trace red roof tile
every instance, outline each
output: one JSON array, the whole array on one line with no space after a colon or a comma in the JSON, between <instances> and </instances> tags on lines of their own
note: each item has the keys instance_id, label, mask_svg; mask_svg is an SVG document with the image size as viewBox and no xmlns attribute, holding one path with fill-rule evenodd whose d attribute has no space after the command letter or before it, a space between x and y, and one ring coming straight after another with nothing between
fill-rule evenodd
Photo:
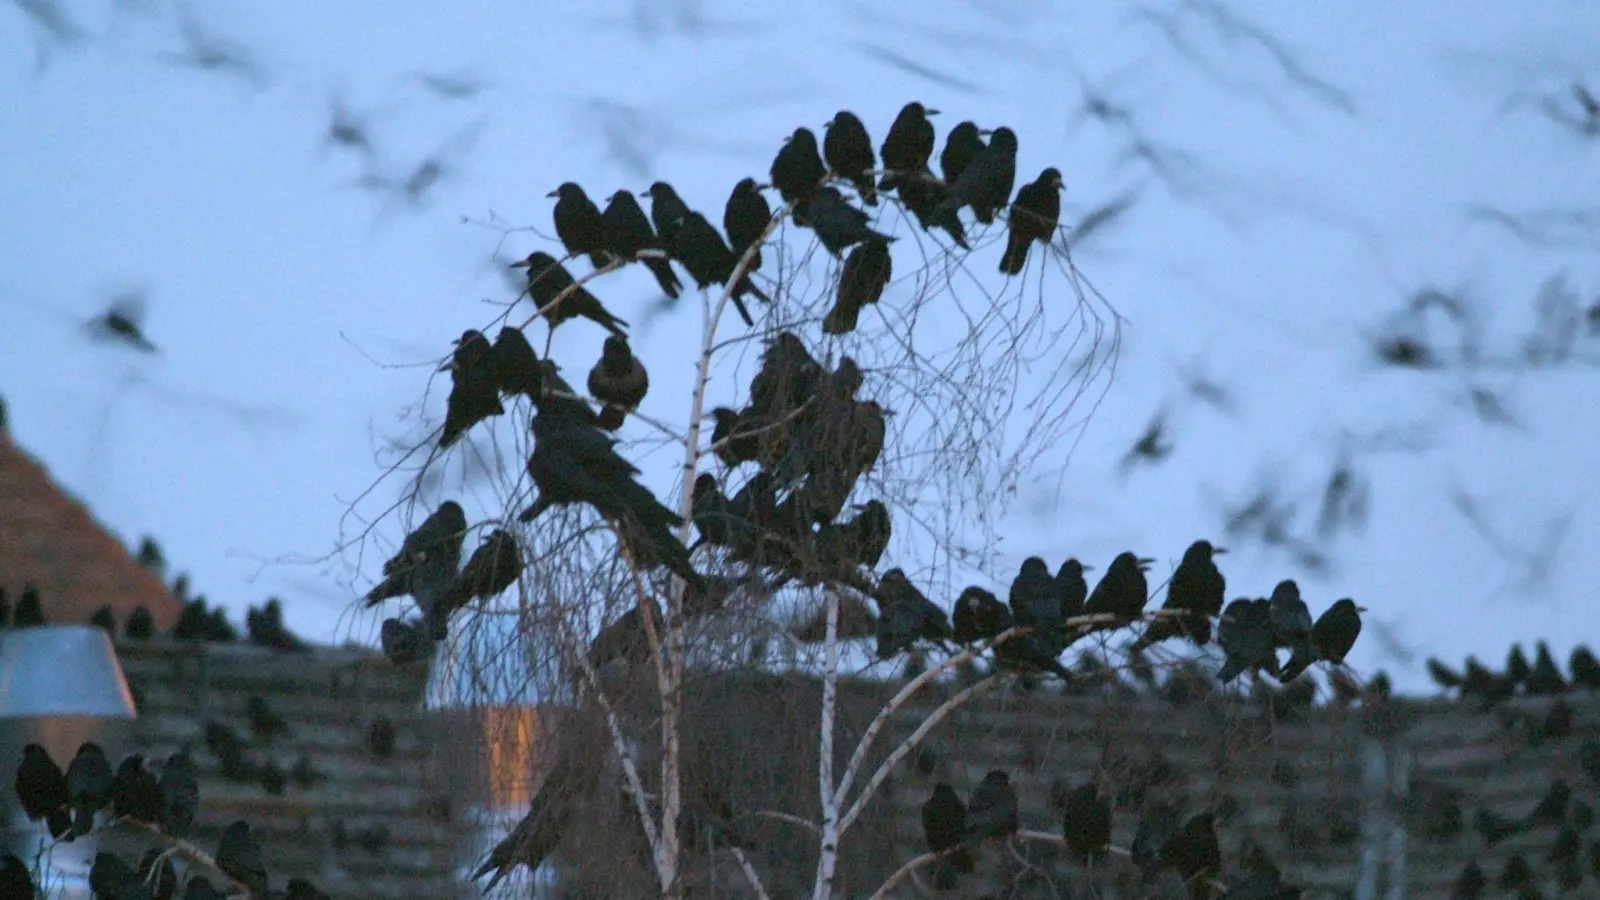
<instances>
[{"instance_id":1,"label":"red roof tile","mask_svg":"<svg viewBox=\"0 0 1600 900\"><path fill-rule=\"evenodd\" d=\"M0 427L0 583L14 606L25 584L34 584L38 589L47 621L56 624L85 624L101 606L111 605L119 624L140 604L151 612L159 629L169 629L176 621L182 606L156 575L136 562L119 540L93 519L88 510L56 484L42 465L14 444L9 435Z\"/></svg>"}]
</instances>

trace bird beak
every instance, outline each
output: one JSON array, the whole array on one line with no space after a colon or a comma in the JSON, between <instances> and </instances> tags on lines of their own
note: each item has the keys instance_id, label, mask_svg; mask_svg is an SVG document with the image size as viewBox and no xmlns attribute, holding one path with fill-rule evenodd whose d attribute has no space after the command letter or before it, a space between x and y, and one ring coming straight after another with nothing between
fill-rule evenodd
<instances>
[{"instance_id":1,"label":"bird beak","mask_svg":"<svg viewBox=\"0 0 1600 900\"><path fill-rule=\"evenodd\" d=\"M760 191L764 191L772 188L772 185L768 183L759 183L754 186L754 190Z\"/></svg>"},{"instance_id":2,"label":"bird beak","mask_svg":"<svg viewBox=\"0 0 1600 900\"><path fill-rule=\"evenodd\" d=\"M886 416L895 416L896 412L890 409L880 407L881 413Z\"/></svg>"},{"instance_id":3,"label":"bird beak","mask_svg":"<svg viewBox=\"0 0 1600 900\"><path fill-rule=\"evenodd\" d=\"M1156 560L1153 558L1139 558L1137 562L1140 568L1143 569L1147 568L1152 565Z\"/></svg>"},{"instance_id":4,"label":"bird beak","mask_svg":"<svg viewBox=\"0 0 1600 900\"><path fill-rule=\"evenodd\" d=\"M1221 547L1213 547L1213 554L1224 554L1228 553L1227 548Z\"/></svg>"},{"instance_id":5,"label":"bird beak","mask_svg":"<svg viewBox=\"0 0 1600 900\"><path fill-rule=\"evenodd\" d=\"M651 192L647 190L645 191L639 192L638 196L642 198L647 198L651 196Z\"/></svg>"},{"instance_id":6,"label":"bird beak","mask_svg":"<svg viewBox=\"0 0 1600 900\"><path fill-rule=\"evenodd\" d=\"M940 114L940 110L934 109L925 109L924 112L925 116L932 116Z\"/></svg>"},{"instance_id":7,"label":"bird beak","mask_svg":"<svg viewBox=\"0 0 1600 900\"><path fill-rule=\"evenodd\" d=\"M836 120L831 119L824 123L822 127L825 129L831 128Z\"/></svg>"},{"instance_id":8,"label":"bird beak","mask_svg":"<svg viewBox=\"0 0 1600 900\"><path fill-rule=\"evenodd\" d=\"M436 372L444 372L454 370L454 361L453 358L446 361L436 369Z\"/></svg>"},{"instance_id":9,"label":"bird beak","mask_svg":"<svg viewBox=\"0 0 1600 900\"><path fill-rule=\"evenodd\" d=\"M1364 613L1368 612L1368 608L1358 605L1356 608L1359 613Z\"/></svg>"},{"instance_id":10,"label":"bird beak","mask_svg":"<svg viewBox=\"0 0 1600 900\"><path fill-rule=\"evenodd\" d=\"M559 192L554 190L546 194L546 198L553 198L557 197Z\"/></svg>"},{"instance_id":11,"label":"bird beak","mask_svg":"<svg viewBox=\"0 0 1600 900\"><path fill-rule=\"evenodd\" d=\"M994 133L992 129L979 129L978 134L985 137L990 136Z\"/></svg>"},{"instance_id":12,"label":"bird beak","mask_svg":"<svg viewBox=\"0 0 1600 900\"><path fill-rule=\"evenodd\" d=\"M531 268L531 259L525 259L520 261L509 264L509 268Z\"/></svg>"},{"instance_id":13,"label":"bird beak","mask_svg":"<svg viewBox=\"0 0 1600 900\"><path fill-rule=\"evenodd\" d=\"M1081 564L1081 570L1087 572L1096 570L1095 566L1087 564Z\"/></svg>"}]
</instances>

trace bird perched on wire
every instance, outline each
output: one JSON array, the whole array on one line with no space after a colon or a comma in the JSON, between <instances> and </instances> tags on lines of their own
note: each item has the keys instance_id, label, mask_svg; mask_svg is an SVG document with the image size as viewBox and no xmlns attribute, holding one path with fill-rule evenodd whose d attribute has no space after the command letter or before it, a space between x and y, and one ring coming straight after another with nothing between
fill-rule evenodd
<instances>
[{"instance_id":1,"label":"bird perched on wire","mask_svg":"<svg viewBox=\"0 0 1600 900\"><path fill-rule=\"evenodd\" d=\"M939 207L941 211L955 211L970 205L979 223L991 225L997 212L1010 202L1016 174L1017 137L1010 128L1000 127L992 132L988 145L967 167L956 181L949 185L947 196Z\"/></svg>"},{"instance_id":2,"label":"bird perched on wire","mask_svg":"<svg viewBox=\"0 0 1600 900\"><path fill-rule=\"evenodd\" d=\"M628 323L610 313L597 298L584 287L579 286L571 274L554 258L547 253L536 251L520 262L512 263L511 268L523 268L527 270L529 295L546 318L552 330L572 318L583 317L606 328L614 334L625 335L624 329Z\"/></svg>"},{"instance_id":3,"label":"bird perched on wire","mask_svg":"<svg viewBox=\"0 0 1600 900\"><path fill-rule=\"evenodd\" d=\"M607 251L626 260L638 259L651 273L664 293L670 298L677 299L680 295L682 286L667 257L637 256L642 251L665 251L665 244L658 236L632 192L618 189L609 199L601 221L602 244Z\"/></svg>"},{"instance_id":4,"label":"bird perched on wire","mask_svg":"<svg viewBox=\"0 0 1600 900\"><path fill-rule=\"evenodd\" d=\"M558 199L553 209L553 219L557 234L569 254L573 256L588 255L594 268L599 269L611 262L613 257L606 244L604 220L598 208L579 185L573 182L565 182L546 196Z\"/></svg>"},{"instance_id":5,"label":"bird perched on wire","mask_svg":"<svg viewBox=\"0 0 1600 900\"><path fill-rule=\"evenodd\" d=\"M466 528L465 513L459 504L452 500L443 503L403 540L401 548L383 567L385 578L368 593L365 599L368 608L389 598L411 595L427 615L444 598L454 583L459 569L461 550Z\"/></svg>"},{"instance_id":6,"label":"bird perched on wire","mask_svg":"<svg viewBox=\"0 0 1600 900\"><path fill-rule=\"evenodd\" d=\"M815 134L808 128L800 127L794 131L777 153L770 168L771 183L779 192L785 202L795 204L797 208L805 204L815 195L828 171L819 152Z\"/></svg>"},{"instance_id":7,"label":"bird perched on wire","mask_svg":"<svg viewBox=\"0 0 1600 900\"><path fill-rule=\"evenodd\" d=\"M640 360L633 355L627 339L613 334L605 340L601 358L590 371L587 384L590 394L605 403L598 417L598 427L608 431L614 431L621 427L626 413L637 407L649 390L648 373Z\"/></svg>"},{"instance_id":8,"label":"bird perched on wire","mask_svg":"<svg viewBox=\"0 0 1600 900\"><path fill-rule=\"evenodd\" d=\"M1000 272L1010 275L1020 274L1024 270L1030 245L1036 241L1049 245L1059 224L1060 204L1060 192L1064 186L1061 173L1052 167L1043 170L1038 179L1023 186L1010 206L1008 245L1000 263Z\"/></svg>"},{"instance_id":9,"label":"bird perched on wire","mask_svg":"<svg viewBox=\"0 0 1600 900\"><path fill-rule=\"evenodd\" d=\"M473 426L491 417L505 413L499 398L499 375L494 347L480 331L468 329L457 339L451 360L440 369L451 373L452 388L447 400L446 417L440 441L440 447L448 447Z\"/></svg>"},{"instance_id":10,"label":"bird perched on wire","mask_svg":"<svg viewBox=\"0 0 1600 900\"><path fill-rule=\"evenodd\" d=\"M863 201L869 206L877 206L875 178L876 161L870 137L861 119L851 112L841 110L826 124L823 145L824 159L828 168L838 177L846 180L855 186Z\"/></svg>"}]
</instances>

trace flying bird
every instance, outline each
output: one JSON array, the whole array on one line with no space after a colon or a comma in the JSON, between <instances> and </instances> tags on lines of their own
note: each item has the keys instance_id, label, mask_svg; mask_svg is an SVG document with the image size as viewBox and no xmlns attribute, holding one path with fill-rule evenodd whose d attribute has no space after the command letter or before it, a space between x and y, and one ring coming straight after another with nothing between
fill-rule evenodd
<instances>
[{"instance_id":1,"label":"flying bird","mask_svg":"<svg viewBox=\"0 0 1600 900\"><path fill-rule=\"evenodd\" d=\"M106 310L86 323L86 329L91 336L99 340L119 343L145 353L156 353L159 349L145 336L141 322L145 318L146 302L144 295L138 292L130 292L115 298Z\"/></svg>"}]
</instances>

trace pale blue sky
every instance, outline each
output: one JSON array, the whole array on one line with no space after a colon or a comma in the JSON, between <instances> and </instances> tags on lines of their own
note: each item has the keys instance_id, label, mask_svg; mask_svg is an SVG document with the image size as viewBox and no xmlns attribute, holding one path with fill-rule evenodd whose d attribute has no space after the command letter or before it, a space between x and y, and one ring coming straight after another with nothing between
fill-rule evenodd
<instances>
[{"instance_id":1,"label":"pale blue sky","mask_svg":"<svg viewBox=\"0 0 1600 900\"><path fill-rule=\"evenodd\" d=\"M257 69L203 72L162 58L183 50L177 4L59 0L82 38L35 63L39 30L16 0L0 7L0 377L14 436L128 541L151 532L201 591L237 611L279 593L295 628L315 639L371 638L376 620L348 615L388 546L326 558L340 538L341 514L380 473L374 453L421 428L414 411L434 360L464 328L483 326L506 295L491 217L550 233L550 189L577 180L597 198L664 177L714 220L738 177L763 174L785 134L851 108L878 140L909 98L942 109L940 133L964 117L1019 132L1023 180L1054 164L1067 178L1064 222L1126 195L1137 199L1125 215L1074 250L1079 267L1126 320L1117 372L1069 462L1063 443L1006 521L996 576L1008 582L1022 556L1074 554L1102 566L1127 546L1171 564L1198 535L1228 544L1229 594L1264 594L1279 577L1298 576L1314 610L1353 594L1397 645L1368 637L1352 661L1420 687L1420 663L1385 655L1392 648L1500 661L1510 640L1596 641L1600 482L1592 462L1600 370L1575 363L1536 372L1494 364L1519 352L1541 286L1560 273L1584 306L1596 302L1597 143L1539 109L1541 96L1578 115L1570 84L1600 74L1600 11L1589 3L1476 3L1406 8L1233 3L1071 5L1047 2L765 5L719 2L399 4L362 18L328 4L213 2L193 7L199 27L250 49ZM1223 505L1244 505L1267 478L1302 506L1291 530L1310 534L1321 489L1342 447L1368 448L1383 434L1428 439L1423 452L1356 454L1371 491L1369 528L1331 543L1333 568L1309 573L1284 554L1223 533ZM1484 325L1482 363L1474 374L1401 372L1376 366L1365 339L1427 287L1464 296ZM651 319L649 279L630 273L601 294L626 319L655 382L646 412L681 419L668 355L697 334L692 307ZM370 117L377 174L403 180L433 153L446 151L444 177L414 208L360 187L361 156L322 144L334 92ZM145 294L155 357L92 341L80 327L117 293ZM1118 460L1164 403L1176 450L1163 464L1119 475ZM1538 246L1470 212L1474 204L1550 215L1555 240ZM587 371L602 335L574 326L555 343L568 374ZM1201 373L1232 393L1234 416L1204 405L1185 391L1185 374ZM1517 424L1485 424L1471 408L1470 387L1499 392ZM1131 112L1131 120L1084 118L1086 89ZM419 72L483 84L457 99L424 87ZM545 244L527 232L511 234L500 253L517 258ZM392 480L359 508L372 514L398 495ZM665 490L671 460L651 462L652 483ZM1492 538L1461 513L1470 497ZM379 525L391 542L403 528L394 517ZM441 382L425 410L442 414Z\"/></svg>"}]
</instances>

